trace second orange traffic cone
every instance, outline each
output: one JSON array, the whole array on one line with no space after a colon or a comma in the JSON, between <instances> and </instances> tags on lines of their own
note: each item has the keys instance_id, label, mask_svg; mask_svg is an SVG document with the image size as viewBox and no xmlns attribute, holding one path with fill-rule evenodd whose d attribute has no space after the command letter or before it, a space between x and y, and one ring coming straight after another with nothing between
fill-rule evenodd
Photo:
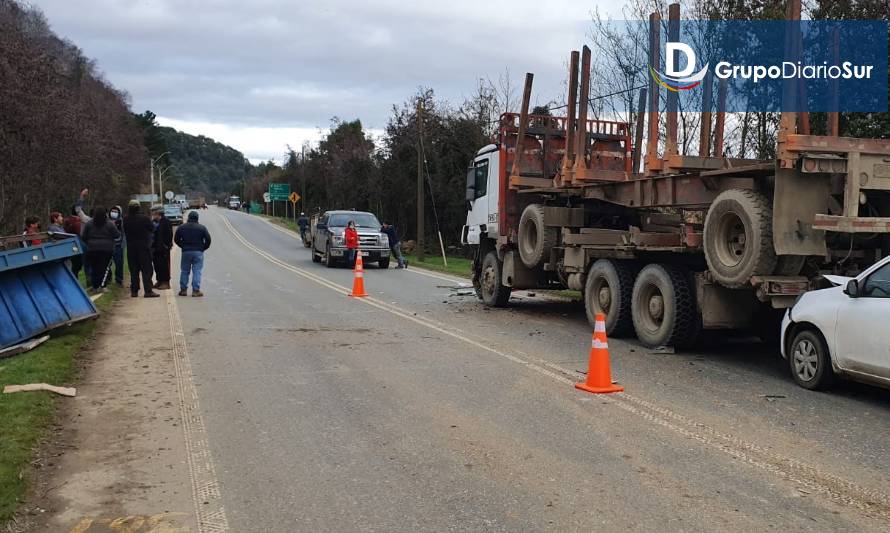
<instances>
[{"instance_id":1,"label":"second orange traffic cone","mask_svg":"<svg viewBox=\"0 0 890 533\"><path fill-rule=\"evenodd\" d=\"M597 313L589 359L589 368L585 382L575 383L575 388L592 393L609 393L624 391L623 387L612 383L609 358L608 345L605 324L605 314Z\"/></svg>"},{"instance_id":2,"label":"second orange traffic cone","mask_svg":"<svg viewBox=\"0 0 890 533\"><path fill-rule=\"evenodd\" d=\"M364 279L363 264L360 250L356 250L356 259L354 269L354 280L352 292L348 295L351 297L366 297L369 295L365 292L364 283Z\"/></svg>"}]
</instances>

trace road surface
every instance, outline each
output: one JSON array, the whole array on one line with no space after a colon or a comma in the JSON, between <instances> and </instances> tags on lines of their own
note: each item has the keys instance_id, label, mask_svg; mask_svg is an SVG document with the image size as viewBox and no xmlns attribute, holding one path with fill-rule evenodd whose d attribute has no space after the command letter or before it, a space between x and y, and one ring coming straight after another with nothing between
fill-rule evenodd
<instances>
[{"instance_id":1,"label":"road surface","mask_svg":"<svg viewBox=\"0 0 890 533\"><path fill-rule=\"evenodd\" d=\"M591 334L581 306L520 292L509 310L485 310L456 278L415 269L382 271L368 266L365 281L371 299L347 298L352 272L315 265L294 235L258 217L219 208L201 213L214 239L205 265L204 298L176 299L203 426L226 525L233 531L654 530L796 531L883 530L890 528L890 393L853 384L828 394L808 392L791 383L779 358L749 339L715 335L695 353L655 354L630 341L610 340L613 375L626 389L626 393L595 397L572 388L585 370Z\"/></svg>"}]
</instances>

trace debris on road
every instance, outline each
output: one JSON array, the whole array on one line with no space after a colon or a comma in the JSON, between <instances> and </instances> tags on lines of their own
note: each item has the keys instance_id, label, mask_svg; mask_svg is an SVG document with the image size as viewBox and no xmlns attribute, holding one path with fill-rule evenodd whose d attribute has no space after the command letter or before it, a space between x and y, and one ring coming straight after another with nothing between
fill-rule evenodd
<instances>
[{"instance_id":1,"label":"debris on road","mask_svg":"<svg viewBox=\"0 0 890 533\"><path fill-rule=\"evenodd\" d=\"M38 384L15 385L6 385L3 390L4 394L45 390L64 396L73 397L76 395L76 389L72 387L60 387L51 385L44 383L36 383Z\"/></svg>"}]
</instances>

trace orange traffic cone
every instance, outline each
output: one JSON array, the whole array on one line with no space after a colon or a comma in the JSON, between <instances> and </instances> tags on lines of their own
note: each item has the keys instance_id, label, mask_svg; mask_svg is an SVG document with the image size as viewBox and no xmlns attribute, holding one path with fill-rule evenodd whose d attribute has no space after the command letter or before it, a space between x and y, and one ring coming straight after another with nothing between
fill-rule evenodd
<instances>
[{"instance_id":1,"label":"orange traffic cone","mask_svg":"<svg viewBox=\"0 0 890 533\"><path fill-rule=\"evenodd\" d=\"M592 393L603 393L622 392L624 388L612 383L610 368L609 356L604 314L597 313L589 359L589 368L585 382L575 384L575 388Z\"/></svg>"},{"instance_id":2,"label":"orange traffic cone","mask_svg":"<svg viewBox=\"0 0 890 533\"><path fill-rule=\"evenodd\" d=\"M365 292L364 285L364 275L362 258L360 250L356 250L356 259L354 269L354 282L352 292L348 295L351 297L365 297L370 296Z\"/></svg>"}]
</instances>

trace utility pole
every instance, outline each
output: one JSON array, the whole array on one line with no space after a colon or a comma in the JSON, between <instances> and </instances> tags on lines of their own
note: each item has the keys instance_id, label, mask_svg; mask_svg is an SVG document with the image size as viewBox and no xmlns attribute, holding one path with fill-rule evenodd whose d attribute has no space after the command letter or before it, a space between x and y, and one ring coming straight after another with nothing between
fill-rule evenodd
<instances>
[{"instance_id":1,"label":"utility pole","mask_svg":"<svg viewBox=\"0 0 890 533\"><path fill-rule=\"evenodd\" d=\"M308 201L306 194L306 175L305 146L304 142L301 147L301 185L302 206L304 206L301 211L305 212L306 210L305 206L307 205Z\"/></svg>"},{"instance_id":2,"label":"utility pole","mask_svg":"<svg viewBox=\"0 0 890 533\"><path fill-rule=\"evenodd\" d=\"M424 189L424 179L423 175L424 165L424 153L422 145L423 127L423 116L422 118L423 106L422 99L418 99L416 114L416 118L418 129L417 158L417 233L416 254L418 261L425 261L424 252L424 202L425 198Z\"/></svg>"}]
</instances>

